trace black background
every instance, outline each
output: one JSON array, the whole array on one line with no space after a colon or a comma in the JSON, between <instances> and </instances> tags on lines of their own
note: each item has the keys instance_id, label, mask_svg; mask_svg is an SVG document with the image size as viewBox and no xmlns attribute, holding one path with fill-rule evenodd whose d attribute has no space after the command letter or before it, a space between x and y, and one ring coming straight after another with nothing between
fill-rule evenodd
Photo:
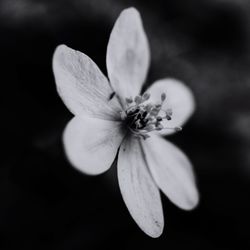
<instances>
[{"instance_id":1,"label":"black background","mask_svg":"<svg viewBox=\"0 0 250 250\"><path fill-rule=\"evenodd\" d=\"M250 2L246 0L178 0L142 1L108 0L104 1L92 0L46 0L0 0L0 50L1 118L0 129L1 133L0 184L0 249L55 249L223 249L250 249L250 201L249 197L250 179L250 28ZM135 6L141 13L151 48L152 61L147 84L164 77L173 77L183 80L193 91L197 104L197 110L182 132L168 138L185 151L194 164L201 196L201 202L197 209L191 212L182 211L170 203L166 197L162 196L165 218L165 231L159 239L152 239L144 234L136 225L130 216L123 202L117 183L115 166L103 175L93 177L85 176L71 167L64 155L61 138L63 129L72 116L56 93L51 64L53 52L56 46L62 43L79 50L90 56L106 75L105 54L110 32L117 17L123 8Z\"/></svg>"}]
</instances>

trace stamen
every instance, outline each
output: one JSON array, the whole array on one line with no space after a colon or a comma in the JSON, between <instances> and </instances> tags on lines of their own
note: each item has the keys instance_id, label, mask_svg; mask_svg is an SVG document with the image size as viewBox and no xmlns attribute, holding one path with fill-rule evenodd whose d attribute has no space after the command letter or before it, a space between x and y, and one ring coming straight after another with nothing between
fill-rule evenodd
<instances>
[{"instance_id":1,"label":"stamen","mask_svg":"<svg viewBox=\"0 0 250 250\"><path fill-rule=\"evenodd\" d=\"M144 93L142 97L144 101L148 100L150 98L150 94L148 93Z\"/></svg>"},{"instance_id":2,"label":"stamen","mask_svg":"<svg viewBox=\"0 0 250 250\"><path fill-rule=\"evenodd\" d=\"M150 103L146 105L145 110L148 112L150 112L153 106L154 105Z\"/></svg>"},{"instance_id":3,"label":"stamen","mask_svg":"<svg viewBox=\"0 0 250 250\"><path fill-rule=\"evenodd\" d=\"M143 139L146 140L148 138L149 138L151 137L147 134L142 135Z\"/></svg>"},{"instance_id":4,"label":"stamen","mask_svg":"<svg viewBox=\"0 0 250 250\"><path fill-rule=\"evenodd\" d=\"M127 109L121 112L121 119L126 122L127 126L134 136L138 138L143 138L144 140L150 137L148 134L152 131L160 131L164 129L168 129L176 131L180 131L183 129L180 127L166 127L162 125L163 120L171 120L172 113L172 109L162 110L163 103L166 99L166 94L164 93L161 94L161 103L157 103L155 104L147 102L150 98L150 94L145 92L142 96L138 95L133 98L131 97L125 99L127 105Z\"/></svg>"},{"instance_id":5,"label":"stamen","mask_svg":"<svg viewBox=\"0 0 250 250\"><path fill-rule=\"evenodd\" d=\"M133 101L132 97L128 98L125 98L125 101L128 103L126 104L131 104Z\"/></svg>"},{"instance_id":6,"label":"stamen","mask_svg":"<svg viewBox=\"0 0 250 250\"><path fill-rule=\"evenodd\" d=\"M165 127L162 129L176 130L174 131L178 132L182 131L182 127L178 126L176 127Z\"/></svg>"},{"instance_id":7,"label":"stamen","mask_svg":"<svg viewBox=\"0 0 250 250\"><path fill-rule=\"evenodd\" d=\"M121 113L120 111L121 119L124 120L128 117L127 116L125 111L122 111Z\"/></svg>"},{"instance_id":8,"label":"stamen","mask_svg":"<svg viewBox=\"0 0 250 250\"><path fill-rule=\"evenodd\" d=\"M158 123L157 125L156 123L156 130L162 130L164 128L162 124Z\"/></svg>"},{"instance_id":9,"label":"stamen","mask_svg":"<svg viewBox=\"0 0 250 250\"><path fill-rule=\"evenodd\" d=\"M139 95L135 97L134 100L137 105L138 105L143 101L141 95L140 97Z\"/></svg>"},{"instance_id":10,"label":"stamen","mask_svg":"<svg viewBox=\"0 0 250 250\"><path fill-rule=\"evenodd\" d=\"M154 130L155 129L155 125L154 127L151 123L150 125L148 125L145 129L149 132Z\"/></svg>"},{"instance_id":11,"label":"stamen","mask_svg":"<svg viewBox=\"0 0 250 250\"><path fill-rule=\"evenodd\" d=\"M176 127L174 128L176 132L182 131L182 127Z\"/></svg>"},{"instance_id":12,"label":"stamen","mask_svg":"<svg viewBox=\"0 0 250 250\"><path fill-rule=\"evenodd\" d=\"M166 111L166 118L167 120L171 120L172 113L173 115L172 109L168 108Z\"/></svg>"},{"instance_id":13,"label":"stamen","mask_svg":"<svg viewBox=\"0 0 250 250\"><path fill-rule=\"evenodd\" d=\"M166 115L166 119L169 120L173 119L168 115Z\"/></svg>"},{"instance_id":14,"label":"stamen","mask_svg":"<svg viewBox=\"0 0 250 250\"><path fill-rule=\"evenodd\" d=\"M162 93L161 96L161 101L164 102L166 98L166 94L164 93Z\"/></svg>"},{"instance_id":15,"label":"stamen","mask_svg":"<svg viewBox=\"0 0 250 250\"><path fill-rule=\"evenodd\" d=\"M166 111L166 114L170 116L172 116L173 112L172 113L172 109L168 108Z\"/></svg>"}]
</instances>

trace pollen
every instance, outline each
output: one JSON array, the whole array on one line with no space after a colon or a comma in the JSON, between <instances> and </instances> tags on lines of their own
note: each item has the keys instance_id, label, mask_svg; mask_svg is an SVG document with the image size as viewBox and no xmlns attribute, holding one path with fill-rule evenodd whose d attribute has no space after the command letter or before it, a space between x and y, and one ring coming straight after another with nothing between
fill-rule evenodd
<instances>
[{"instance_id":1,"label":"pollen","mask_svg":"<svg viewBox=\"0 0 250 250\"><path fill-rule=\"evenodd\" d=\"M181 127L164 127L163 122L164 120L171 121L173 113L171 109L163 110L162 107L166 99L166 94L162 93L160 97L160 102L154 103L149 102L150 94L146 92L142 96L138 95L134 97L125 98L126 106L126 110L121 112L121 118L124 122L126 126L135 137L141 138L145 140L150 137L149 133L153 131L160 131L164 129L170 129L176 131L181 131Z\"/></svg>"}]
</instances>

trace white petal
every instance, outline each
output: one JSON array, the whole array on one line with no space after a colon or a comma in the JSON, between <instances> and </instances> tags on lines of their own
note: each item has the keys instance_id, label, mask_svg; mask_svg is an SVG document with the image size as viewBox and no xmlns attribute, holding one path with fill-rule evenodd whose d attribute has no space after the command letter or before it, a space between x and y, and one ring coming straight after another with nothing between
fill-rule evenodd
<instances>
[{"instance_id":1,"label":"white petal","mask_svg":"<svg viewBox=\"0 0 250 250\"><path fill-rule=\"evenodd\" d=\"M121 98L133 96L139 94L146 77L149 65L150 54L148 42L143 27L141 18L139 12L134 8L128 8L123 11L118 18L111 33L107 50L107 68L111 84Z\"/></svg>"},{"instance_id":2,"label":"white petal","mask_svg":"<svg viewBox=\"0 0 250 250\"><path fill-rule=\"evenodd\" d=\"M121 123L117 122L99 119L82 117L76 116L69 122L65 129L63 136L64 145L66 154L69 160L73 166L82 172L93 175L102 173L110 168L114 160L121 142L123 138L123 135L120 124Z\"/></svg>"},{"instance_id":3,"label":"white petal","mask_svg":"<svg viewBox=\"0 0 250 250\"><path fill-rule=\"evenodd\" d=\"M172 202L181 208L188 210L194 208L198 204L199 200L199 195L196 186L195 179L191 164L186 155L175 146L163 138L159 136L152 136L144 141L142 145L146 156L146 159L152 174L156 182L159 187Z\"/></svg>"},{"instance_id":4,"label":"white petal","mask_svg":"<svg viewBox=\"0 0 250 250\"><path fill-rule=\"evenodd\" d=\"M166 92L166 99L162 108L164 110L171 108L173 113L172 120L168 121L166 119L163 123L164 127L170 127L182 126L190 117L193 113L195 109L195 103L193 95L190 89L180 81L173 79L163 79L155 82L146 92L151 93L150 101L160 103L161 99L161 94ZM160 134L165 135L174 133L176 131L172 130L165 129L161 131L160 130Z\"/></svg>"},{"instance_id":5,"label":"white petal","mask_svg":"<svg viewBox=\"0 0 250 250\"><path fill-rule=\"evenodd\" d=\"M113 100L111 102L109 99L113 91L106 77L102 73L94 62L86 55L78 51L71 49L64 45L59 45L55 51L53 58L53 69L57 86L57 90L64 103L73 114L86 114L91 116L111 120L115 120L118 114L117 110L120 110L120 106L118 102ZM117 98L115 97L111 99Z\"/></svg>"},{"instance_id":6,"label":"white petal","mask_svg":"<svg viewBox=\"0 0 250 250\"><path fill-rule=\"evenodd\" d=\"M129 138L125 138L127 139L123 142L119 151L118 160L118 179L121 192L126 205L131 215L141 229L147 234L152 237L158 237L161 235L164 225L164 221L161 200L159 191L152 178L148 171L144 156L140 145L137 139Z\"/></svg>"}]
</instances>

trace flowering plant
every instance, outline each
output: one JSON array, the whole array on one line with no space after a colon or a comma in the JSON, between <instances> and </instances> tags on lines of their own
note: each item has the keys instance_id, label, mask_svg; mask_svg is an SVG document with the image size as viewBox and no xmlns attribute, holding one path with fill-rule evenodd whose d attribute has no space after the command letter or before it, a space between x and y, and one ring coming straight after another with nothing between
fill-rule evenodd
<instances>
[{"instance_id":1,"label":"flowering plant","mask_svg":"<svg viewBox=\"0 0 250 250\"><path fill-rule=\"evenodd\" d=\"M149 46L138 11L132 7L122 12L116 22L110 36L107 51L107 68L109 81L102 73L97 66L87 55L63 45L58 46L53 56L53 69L58 93L69 110L74 114L74 118L67 125L63 135L63 139L66 155L73 166L84 173L94 175L103 173L110 168L117 154L118 180L122 196L131 215L142 230L151 237L157 237L161 235L164 224L163 213L159 189L174 203L182 209L193 209L198 203L199 197L191 164L186 155L175 146L161 137L180 130L182 126L193 113L195 107L193 95L187 87L179 81L174 79L164 79L156 81L145 93L141 93L141 89L146 77L150 60Z\"/></svg>"}]
</instances>

